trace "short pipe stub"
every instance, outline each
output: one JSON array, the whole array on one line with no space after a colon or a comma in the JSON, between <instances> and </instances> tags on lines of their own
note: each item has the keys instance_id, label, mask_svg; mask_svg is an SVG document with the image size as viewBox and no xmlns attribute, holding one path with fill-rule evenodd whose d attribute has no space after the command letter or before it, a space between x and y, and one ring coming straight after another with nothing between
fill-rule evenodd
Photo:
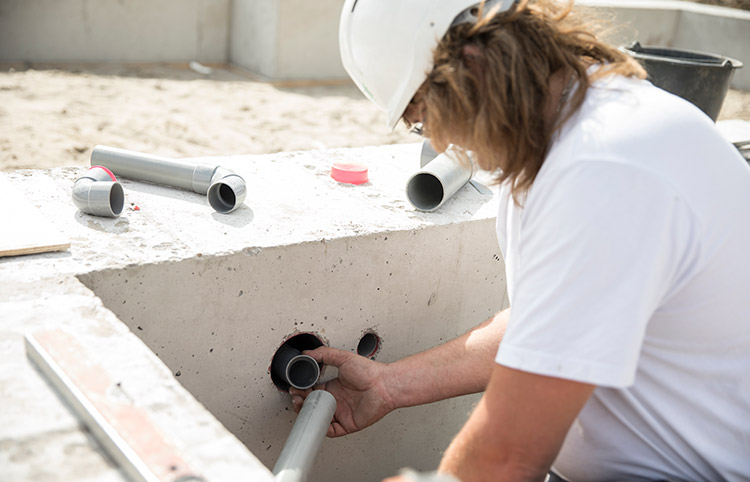
<instances>
[{"instance_id":1,"label":"short pipe stub","mask_svg":"<svg viewBox=\"0 0 750 482\"><path fill-rule=\"evenodd\" d=\"M320 368L316 360L308 355L301 354L296 356L287 364L285 372L286 378L290 386L303 390L313 387L317 382L320 376Z\"/></svg>"},{"instance_id":2,"label":"short pipe stub","mask_svg":"<svg viewBox=\"0 0 750 482\"><path fill-rule=\"evenodd\" d=\"M278 349L272 361L271 371L277 380L277 386L282 385L280 388L288 389L290 386L298 389L303 390L313 387L317 382L320 376L320 367L317 361L309 355L302 354L301 351L293 347L287 342Z\"/></svg>"}]
</instances>

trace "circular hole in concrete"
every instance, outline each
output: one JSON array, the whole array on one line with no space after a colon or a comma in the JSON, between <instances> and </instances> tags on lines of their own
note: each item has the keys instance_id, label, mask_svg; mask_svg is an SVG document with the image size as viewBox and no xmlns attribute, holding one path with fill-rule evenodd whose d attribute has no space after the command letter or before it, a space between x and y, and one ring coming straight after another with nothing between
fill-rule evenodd
<instances>
[{"instance_id":1,"label":"circular hole in concrete","mask_svg":"<svg viewBox=\"0 0 750 482\"><path fill-rule=\"evenodd\" d=\"M306 355L302 355L303 351L317 348L324 345L320 338L310 333L301 333L293 336L286 340L275 352L271 362L270 372L272 381L277 388L285 392L292 386L290 382L298 387L307 387L316 384L322 365L315 366L316 362Z\"/></svg>"},{"instance_id":2,"label":"circular hole in concrete","mask_svg":"<svg viewBox=\"0 0 750 482\"><path fill-rule=\"evenodd\" d=\"M363 335L359 342L357 346L357 353L360 355L368 358L374 356L378 350L380 346L381 341L377 334L372 332L368 332Z\"/></svg>"}]
</instances>

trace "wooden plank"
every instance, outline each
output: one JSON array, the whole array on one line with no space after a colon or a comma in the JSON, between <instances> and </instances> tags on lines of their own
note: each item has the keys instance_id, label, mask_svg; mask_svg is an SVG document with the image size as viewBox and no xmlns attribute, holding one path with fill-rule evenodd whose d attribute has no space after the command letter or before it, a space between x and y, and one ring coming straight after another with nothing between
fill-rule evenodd
<instances>
[{"instance_id":1,"label":"wooden plank","mask_svg":"<svg viewBox=\"0 0 750 482\"><path fill-rule=\"evenodd\" d=\"M131 480L139 482L175 482L180 481L205 482L204 478L193 471L180 452L153 425L145 412L122 391L121 383L114 383L104 369L87 358L84 347L70 334L59 329L34 333L25 336L27 355L38 367L68 403L102 446L119 465Z\"/></svg>"},{"instance_id":2,"label":"wooden plank","mask_svg":"<svg viewBox=\"0 0 750 482\"><path fill-rule=\"evenodd\" d=\"M67 250L70 246L70 241L56 229L48 219L44 217L40 211L25 198L25 196L8 181L0 183L0 257L22 255Z\"/></svg>"}]
</instances>

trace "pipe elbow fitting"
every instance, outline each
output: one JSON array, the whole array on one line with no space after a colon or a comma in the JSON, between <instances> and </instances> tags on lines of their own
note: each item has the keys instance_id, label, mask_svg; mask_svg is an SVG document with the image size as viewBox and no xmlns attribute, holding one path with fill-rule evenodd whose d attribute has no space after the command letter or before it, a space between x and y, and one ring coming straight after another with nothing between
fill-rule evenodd
<instances>
[{"instance_id":1,"label":"pipe elbow fitting","mask_svg":"<svg viewBox=\"0 0 750 482\"><path fill-rule=\"evenodd\" d=\"M245 200L247 192L245 180L240 176L228 169L217 165L209 165L199 164L194 167L192 178L192 188L194 192L201 194L206 194L209 203L214 210L220 213L228 213L233 211L239 207Z\"/></svg>"},{"instance_id":2,"label":"pipe elbow fitting","mask_svg":"<svg viewBox=\"0 0 750 482\"><path fill-rule=\"evenodd\" d=\"M247 193L246 181L240 176L232 171L217 165L211 178L211 182L207 190L207 195L208 201L212 208L220 213L228 213L233 211L244 203Z\"/></svg>"},{"instance_id":3,"label":"pipe elbow fitting","mask_svg":"<svg viewBox=\"0 0 750 482\"><path fill-rule=\"evenodd\" d=\"M91 158L92 166L96 163L112 170L119 176L192 191L201 194L207 194L209 203L219 213L228 213L235 210L244 202L247 191L245 180L233 172L217 165L198 162L194 159L170 159L158 156L105 146L96 146L92 152Z\"/></svg>"},{"instance_id":4,"label":"pipe elbow fitting","mask_svg":"<svg viewBox=\"0 0 750 482\"><path fill-rule=\"evenodd\" d=\"M72 191L72 200L79 210L88 214L105 217L118 217L122 212L124 205L124 190L110 170L100 166L93 166L82 176L75 181Z\"/></svg>"}]
</instances>

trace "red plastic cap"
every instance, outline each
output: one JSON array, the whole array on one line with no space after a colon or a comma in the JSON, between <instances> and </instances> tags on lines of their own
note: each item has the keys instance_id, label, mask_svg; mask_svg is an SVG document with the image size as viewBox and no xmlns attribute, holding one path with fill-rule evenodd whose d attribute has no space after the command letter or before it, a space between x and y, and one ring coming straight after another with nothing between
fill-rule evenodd
<instances>
[{"instance_id":1,"label":"red plastic cap","mask_svg":"<svg viewBox=\"0 0 750 482\"><path fill-rule=\"evenodd\" d=\"M342 183L361 184L368 181L368 170L365 165L357 163L353 163L337 162L332 165L331 172L331 177L335 180Z\"/></svg>"}]
</instances>

